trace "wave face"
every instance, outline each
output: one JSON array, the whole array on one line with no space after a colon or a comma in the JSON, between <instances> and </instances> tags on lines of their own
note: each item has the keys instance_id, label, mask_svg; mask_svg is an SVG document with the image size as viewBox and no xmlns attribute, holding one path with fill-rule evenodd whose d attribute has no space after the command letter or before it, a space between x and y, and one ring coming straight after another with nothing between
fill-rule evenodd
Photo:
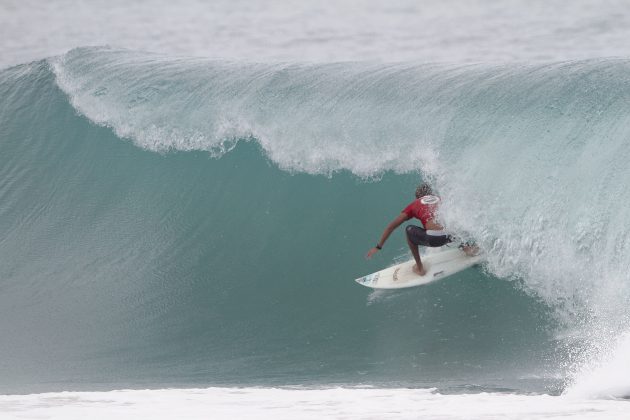
<instances>
[{"instance_id":1,"label":"wave face","mask_svg":"<svg viewBox=\"0 0 630 420\"><path fill-rule=\"evenodd\" d=\"M0 95L4 98L0 120L0 307L2 386L5 390L193 384L375 383L456 389L479 383L484 389L553 390L577 390L594 366L616 364L620 336L626 331L628 309L628 201L629 61L595 60L538 65L284 64L256 64L181 58L106 48L81 48L50 60L10 68L0 73ZM401 231L394 234L377 259L367 262L362 257L386 224L411 198L419 178L433 182L444 199L441 217L451 230L475 239L490 254L484 271L471 270L432 286L395 294L369 295L350 280L387 264L406 253ZM626 383L617 383L614 395L627 393Z\"/></svg>"}]
</instances>

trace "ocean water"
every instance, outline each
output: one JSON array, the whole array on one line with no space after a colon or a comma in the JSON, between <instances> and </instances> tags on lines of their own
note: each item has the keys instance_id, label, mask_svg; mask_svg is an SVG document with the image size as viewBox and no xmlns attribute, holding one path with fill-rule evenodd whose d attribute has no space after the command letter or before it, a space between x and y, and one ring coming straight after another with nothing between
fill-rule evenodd
<instances>
[{"instance_id":1,"label":"ocean water","mask_svg":"<svg viewBox=\"0 0 630 420\"><path fill-rule=\"evenodd\" d=\"M158 2L3 2L0 8L0 414L4 418L200 418L212 414L214 418L623 418L630 394L629 253L630 65L626 43L628 7L622 2L494 2L345 2ZM440 216L449 229L477 242L489 256L484 264L429 286L394 292L370 292L352 279L410 257L400 228L372 260L363 258L385 227L411 199L419 181L431 181L443 198Z\"/></svg>"}]
</instances>

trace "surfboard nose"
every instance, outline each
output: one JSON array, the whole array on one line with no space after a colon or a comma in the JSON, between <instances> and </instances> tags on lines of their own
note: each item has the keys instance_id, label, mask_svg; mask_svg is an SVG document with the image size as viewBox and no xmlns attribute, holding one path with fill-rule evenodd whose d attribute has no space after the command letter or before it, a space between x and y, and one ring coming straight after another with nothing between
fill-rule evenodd
<instances>
[{"instance_id":1,"label":"surfboard nose","mask_svg":"<svg viewBox=\"0 0 630 420\"><path fill-rule=\"evenodd\" d=\"M355 280L357 283L370 287L376 285L379 277L379 272L377 272L362 277Z\"/></svg>"}]
</instances>

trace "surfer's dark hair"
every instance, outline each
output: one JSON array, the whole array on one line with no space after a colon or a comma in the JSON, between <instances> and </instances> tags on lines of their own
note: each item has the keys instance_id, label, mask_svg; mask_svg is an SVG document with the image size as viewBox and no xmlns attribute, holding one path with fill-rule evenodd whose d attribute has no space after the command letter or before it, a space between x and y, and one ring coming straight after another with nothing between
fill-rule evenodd
<instances>
[{"instance_id":1,"label":"surfer's dark hair","mask_svg":"<svg viewBox=\"0 0 630 420\"><path fill-rule=\"evenodd\" d=\"M418 198L428 195L432 195L432 189L429 184L425 183L421 183L416 189L415 195L417 199Z\"/></svg>"}]
</instances>

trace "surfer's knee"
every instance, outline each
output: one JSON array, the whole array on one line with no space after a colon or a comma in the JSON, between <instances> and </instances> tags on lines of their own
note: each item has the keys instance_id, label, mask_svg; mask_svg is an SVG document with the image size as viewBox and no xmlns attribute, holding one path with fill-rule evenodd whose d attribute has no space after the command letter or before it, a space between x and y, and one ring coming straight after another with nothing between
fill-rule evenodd
<instances>
[{"instance_id":1,"label":"surfer's knee","mask_svg":"<svg viewBox=\"0 0 630 420\"><path fill-rule=\"evenodd\" d=\"M418 246L422 245L426 247L426 231L418 226L412 225L408 225L405 229L407 238L410 244Z\"/></svg>"}]
</instances>

